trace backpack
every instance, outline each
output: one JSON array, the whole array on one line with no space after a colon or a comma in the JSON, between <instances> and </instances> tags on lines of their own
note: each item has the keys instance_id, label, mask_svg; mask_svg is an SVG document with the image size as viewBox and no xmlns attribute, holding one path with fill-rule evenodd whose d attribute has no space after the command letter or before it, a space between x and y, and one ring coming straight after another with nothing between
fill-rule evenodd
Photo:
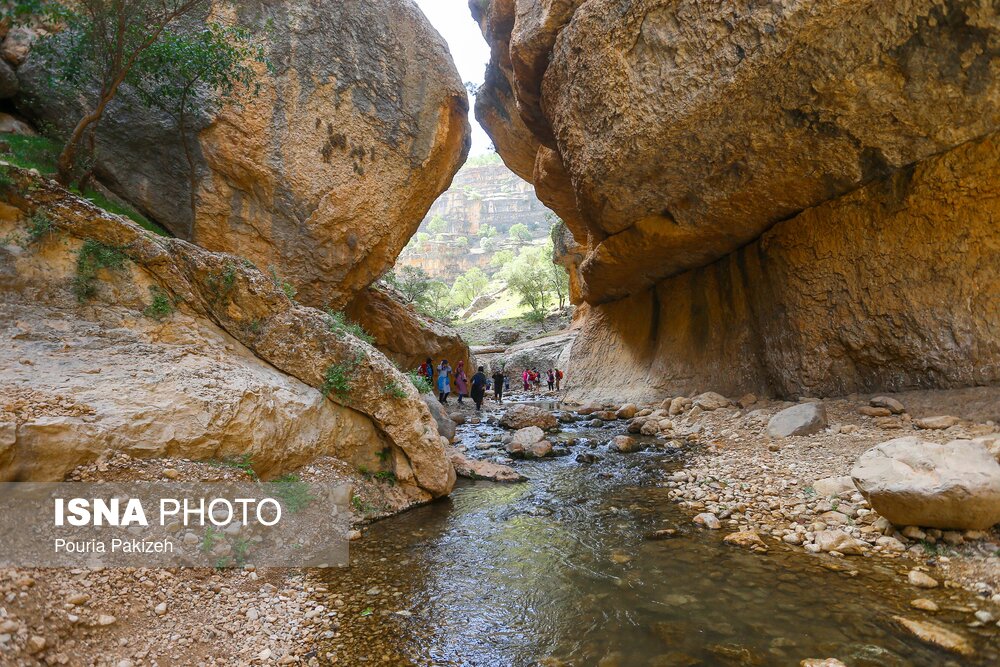
<instances>
[{"instance_id":1,"label":"backpack","mask_svg":"<svg viewBox=\"0 0 1000 667\"><path fill-rule=\"evenodd\" d=\"M561 370L557 370L556 373L556 377L561 380L564 376L562 371Z\"/></svg>"}]
</instances>

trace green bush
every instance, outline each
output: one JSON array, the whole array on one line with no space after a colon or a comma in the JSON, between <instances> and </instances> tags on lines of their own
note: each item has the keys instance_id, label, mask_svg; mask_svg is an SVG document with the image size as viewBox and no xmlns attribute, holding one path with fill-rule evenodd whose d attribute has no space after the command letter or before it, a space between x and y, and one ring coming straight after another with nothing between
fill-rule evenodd
<instances>
[{"instance_id":1,"label":"green bush","mask_svg":"<svg viewBox=\"0 0 1000 667\"><path fill-rule=\"evenodd\" d=\"M171 315L174 309L173 304L168 294L163 290L157 286L150 286L150 291L152 299L151 304L145 308L143 312L145 316L158 321L162 321Z\"/></svg>"},{"instance_id":2,"label":"green bush","mask_svg":"<svg viewBox=\"0 0 1000 667\"><path fill-rule=\"evenodd\" d=\"M329 365L324 373L324 380L321 390L325 397L333 397L342 401L350 395L357 368L360 363L360 356L353 359Z\"/></svg>"},{"instance_id":3,"label":"green bush","mask_svg":"<svg viewBox=\"0 0 1000 667\"><path fill-rule=\"evenodd\" d=\"M48 216L41 212L36 212L28 221L27 230L28 228L28 238L30 243L36 243L55 230L55 226L52 220Z\"/></svg>"},{"instance_id":4,"label":"green bush","mask_svg":"<svg viewBox=\"0 0 1000 667\"><path fill-rule=\"evenodd\" d=\"M407 397L407 395L403 388L394 380L390 380L383 386L383 393L390 398L403 399Z\"/></svg>"},{"instance_id":5,"label":"green bush","mask_svg":"<svg viewBox=\"0 0 1000 667\"><path fill-rule=\"evenodd\" d=\"M371 345L375 341L359 324L348 319L342 311L333 311L327 308L328 326L330 331L341 337L346 334L353 336Z\"/></svg>"},{"instance_id":6,"label":"green bush","mask_svg":"<svg viewBox=\"0 0 1000 667\"><path fill-rule=\"evenodd\" d=\"M78 300L82 303L93 297L96 293L96 280L98 272L102 269L117 271L123 270L129 258L121 248L106 245L92 239L87 239L78 253L76 272L73 282L73 290Z\"/></svg>"},{"instance_id":7,"label":"green bush","mask_svg":"<svg viewBox=\"0 0 1000 667\"><path fill-rule=\"evenodd\" d=\"M273 284L278 288L281 289L290 300L295 298L297 291L291 284L281 278L276 271L275 267L271 266L269 268Z\"/></svg>"},{"instance_id":8,"label":"green bush","mask_svg":"<svg viewBox=\"0 0 1000 667\"><path fill-rule=\"evenodd\" d=\"M410 380L419 393L423 394L426 393L433 393L433 386L426 376L421 374L418 371L414 370L407 373Z\"/></svg>"}]
</instances>

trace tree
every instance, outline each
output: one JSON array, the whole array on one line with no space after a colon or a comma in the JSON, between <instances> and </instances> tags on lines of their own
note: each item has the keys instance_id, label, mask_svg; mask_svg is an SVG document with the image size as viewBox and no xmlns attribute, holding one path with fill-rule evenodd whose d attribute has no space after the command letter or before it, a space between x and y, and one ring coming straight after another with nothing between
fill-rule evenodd
<instances>
[{"instance_id":1,"label":"tree","mask_svg":"<svg viewBox=\"0 0 1000 667\"><path fill-rule=\"evenodd\" d=\"M526 225L522 223L517 223L510 228L508 234L510 239L524 242L531 240L531 235L530 231Z\"/></svg>"},{"instance_id":2,"label":"tree","mask_svg":"<svg viewBox=\"0 0 1000 667\"><path fill-rule=\"evenodd\" d=\"M400 292L403 297L405 303L413 303L418 304L422 303L430 289L430 280L428 274L421 267L403 266L398 275L392 272L386 275L386 281Z\"/></svg>"},{"instance_id":3,"label":"tree","mask_svg":"<svg viewBox=\"0 0 1000 667\"><path fill-rule=\"evenodd\" d=\"M429 231L436 234L440 234L446 231L448 224L446 220L439 214L435 214L428 223L428 227Z\"/></svg>"},{"instance_id":4,"label":"tree","mask_svg":"<svg viewBox=\"0 0 1000 667\"><path fill-rule=\"evenodd\" d=\"M569 274L565 267L554 262L550 264L547 277L550 288L557 298L559 309L564 308L569 295Z\"/></svg>"},{"instance_id":5,"label":"tree","mask_svg":"<svg viewBox=\"0 0 1000 667\"><path fill-rule=\"evenodd\" d=\"M192 34L166 33L142 55L138 64L146 76L136 77L134 85L140 100L148 106L161 109L173 119L179 131L181 143L188 165L190 184L190 204L193 217L196 211L197 174L188 138L187 123L194 104L200 112L215 113L225 99L232 99L238 91L253 89L255 95L259 89L253 64L257 63L270 66L263 47L248 29L211 23L202 30Z\"/></svg>"},{"instance_id":6,"label":"tree","mask_svg":"<svg viewBox=\"0 0 1000 667\"><path fill-rule=\"evenodd\" d=\"M513 251L508 249L504 249L495 253L491 259L490 264L493 267L502 269L515 259L515 255Z\"/></svg>"},{"instance_id":7,"label":"tree","mask_svg":"<svg viewBox=\"0 0 1000 667\"><path fill-rule=\"evenodd\" d=\"M478 267L474 267L458 278L455 282L451 290L451 298L454 303L462 307L467 307L477 297L481 294L489 283L487 276Z\"/></svg>"},{"instance_id":8,"label":"tree","mask_svg":"<svg viewBox=\"0 0 1000 667\"><path fill-rule=\"evenodd\" d=\"M446 284L440 281L429 281L427 290L424 298L417 308L426 315L440 319L446 319L450 317L454 308L450 298L450 289Z\"/></svg>"},{"instance_id":9,"label":"tree","mask_svg":"<svg viewBox=\"0 0 1000 667\"><path fill-rule=\"evenodd\" d=\"M516 259L508 264L504 270L504 274L509 288L513 290L520 298L521 304L528 306L531 310L529 317L536 320L544 319L548 302L550 297L550 288L548 278L548 268L551 262L542 247L524 249Z\"/></svg>"},{"instance_id":10,"label":"tree","mask_svg":"<svg viewBox=\"0 0 1000 667\"><path fill-rule=\"evenodd\" d=\"M40 45L42 53L49 52L50 82L83 91L97 90L87 101L87 111L78 119L57 160L58 181L68 185L73 178L79 146L86 133L98 124L108 106L126 82L132 83L152 73L146 68L173 67L174 61L155 58L143 59L147 52L165 37L178 20L210 6L210 0L76 0L70 3L42 0L18 0L15 12L21 14L30 12L63 26L63 30Z\"/></svg>"},{"instance_id":11,"label":"tree","mask_svg":"<svg viewBox=\"0 0 1000 667\"><path fill-rule=\"evenodd\" d=\"M456 246L463 248L467 248L469 245L469 238L462 236L456 239L455 242Z\"/></svg>"},{"instance_id":12,"label":"tree","mask_svg":"<svg viewBox=\"0 0 1000 667\"><path fill-rule=\"evenodd\" d=\"M487 239L492 238L497 236L497 231L496 227L489 225L485 225L480 228L479 233L479 237L482 239Z\"/></svg>"},{"instance_id":13,"label":"tree","mask_svg":"<svg viewBox=\"0 0 1000 667\"><path fill-rule=\"evenodd\" d=\"M490 252L494 250L497 246L498 241L494 238L481 238L479 243L481 248L485 251Z\"/></svg>"}]
</instances>

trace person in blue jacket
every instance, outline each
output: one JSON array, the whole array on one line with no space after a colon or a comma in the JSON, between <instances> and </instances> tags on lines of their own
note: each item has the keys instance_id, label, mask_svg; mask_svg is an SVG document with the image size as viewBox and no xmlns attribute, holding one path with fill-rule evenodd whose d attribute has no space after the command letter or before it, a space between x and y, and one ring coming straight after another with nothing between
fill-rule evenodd
<instances>
[{"instance_id":1,"label":"person in blue jacket","mask_svg":"<svg viewBox=\"0 0 1000 667\"><path fill-rule=\"evenodd\" d=\"M438 375L437 386L439 397L439 401L443 404L447 404L447 400L450 393L450 382L451 368L447 360L443 360L438 369Z\"/></svg>"}]
</instances>

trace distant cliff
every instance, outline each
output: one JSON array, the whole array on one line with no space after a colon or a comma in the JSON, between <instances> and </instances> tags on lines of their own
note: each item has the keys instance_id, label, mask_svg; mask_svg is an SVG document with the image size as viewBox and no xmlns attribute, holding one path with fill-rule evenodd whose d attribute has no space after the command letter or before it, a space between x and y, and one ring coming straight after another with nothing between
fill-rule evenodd
<instances>
[{"instance_id":1,"label":"distant cliff","mask_svg":"<svg viewBox=\"0 0 1000 667\"><path fill-rule=\"evenodd\" d=\"M493 164L466 165L456 174L451 187L433 205L421 224L417 235L406 248L398 261L399 266L418 266L434 277L449 280L474 267L488 271L494 253L504 248L515 249L521 245L547 238L553 223L550 212L538 199L531 184L518 177L500 162ZM525 225L530 235L530 240L517 241L510 238L511 228L519 224ZM486 241L487 228L495 229L495 236Z\"/></svg>"}]
</instances>

